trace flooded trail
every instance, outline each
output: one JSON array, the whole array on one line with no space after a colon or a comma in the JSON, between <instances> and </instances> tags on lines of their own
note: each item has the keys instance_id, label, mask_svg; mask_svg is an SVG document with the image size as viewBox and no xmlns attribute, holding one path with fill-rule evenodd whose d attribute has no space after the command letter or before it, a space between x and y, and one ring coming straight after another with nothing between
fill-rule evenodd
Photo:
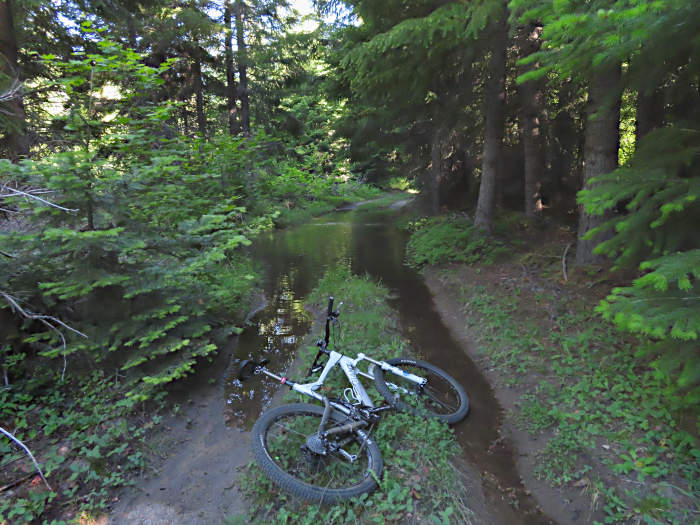
<instances>
[{"instance_id":1,"label":"flooded trail","mask_svg":"<svg viewBox=\"0 0 700 525\"><path fill-rule=\"evenodd\" d=\"M523 488L513 451L501 439L499 432L503 411L489 383L445 326L422 275L403 265L407 236L391 225L392 212L344 212L325 216L301 227L261 234L249 248L249 254L264 268L266 305L251 318L251 326L241 334L224 381L225 420L227 426L249 429L278 389L277 384L256 377L242 385L236 378L238 364L242 359L265 357L272 361L271 368L281 371L294 359L300 339L310 330L312 318L302 305L304 300L328 268L338 264L348 265L354 274L363 275L367 273L390 289L394 297L392 306L399 311L404 335L426 360L448 371L466 388L471 404L469 417L455 427L456 436L468 460L482 475L485 503L492 507L498 524L527 525L550 525L556 523L540 513L537 503Z\"/></svg>"}]
</instances>

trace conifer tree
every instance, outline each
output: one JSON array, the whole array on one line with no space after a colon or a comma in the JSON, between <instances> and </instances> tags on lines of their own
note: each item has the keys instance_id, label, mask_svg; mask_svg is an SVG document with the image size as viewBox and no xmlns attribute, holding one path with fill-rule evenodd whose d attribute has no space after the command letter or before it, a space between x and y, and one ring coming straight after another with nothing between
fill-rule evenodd
<instances>
[{"instance_id":1,"label":"conifer tree","mask_svg":"<svg viewBox=\"0 0 700 525\"><path fill-rule=\"evenodd\" d=\"M224 0L223 30L225 54L226 90L228 123L229 133L234 136L238 133L238 129L237 114L238 110L237 103L237 86L235 78L233 47L233 32L232 28L233 8L231 0Z\"/></svg>"},{"instance_id":2,"label":"conifer tree","mask_svg":"<svg viewBox=\"0 0 700 525\"><path fill-rule=\"evenodd\" d=\"M492 25L492 29L488 78L485 84L485 124L483 158L479 195L475 217L475 226L489 236L492 232L498 180L498 170L505 123L506 69L509 28L507 22L508 16L504 8L500 20Z\"/></svg>"},{"instance_id":3,"label":"conifer tree","mask_svg":"<svg viewBox=\"0 0 700 525\"><path fill-rule=\"evenodd\" d=\"M590 25L597 29L588 35L596 44L598 62L628 57L629 67L622 81L647 98L662 89L665 111L663 117L656 116L651 127L639 131L640 139L630 163L609 174L595 177L593 186L581 192L581 201L590 215L604 216L621 203L625 203L624 211L587 234L609 236L595 251L616 258L617 265L638 265L643 274L629 287L616 289L597 309L621 328L646 337L648 343L640 345L640 355L654 355L659 372L675 378L677 385L693 394L685 397L686 403L696 403L700 397L700 359L697 342L700 331L700 237L696 234L700 214L700 103L695 95L698 75L700 19L694 6L681 0L671 0L662 4L649 1L623 2L596 14Z\"/></svg>"},{"instance_id":4,"label":"conifer tree","mask_svg":"<svg viewBox=\"0 0 700 525\"><path fill-rule=\"evenodd\" d=\"M524 166L525 214L529 217L535 217L542 209L540 190L543 174L545 169L543 156L544 152L544 121L544 96L543 79L532 79L523 83L521 87L522 103L521 115L523 131ZM541 34L542 28L540 24L530 23L521 29L521 56L526 57L538 51L541 45ZM537 67L537 64L529 64L522 67L521 74L525 74L530 70Z\"/></svg>"}]
</instances>

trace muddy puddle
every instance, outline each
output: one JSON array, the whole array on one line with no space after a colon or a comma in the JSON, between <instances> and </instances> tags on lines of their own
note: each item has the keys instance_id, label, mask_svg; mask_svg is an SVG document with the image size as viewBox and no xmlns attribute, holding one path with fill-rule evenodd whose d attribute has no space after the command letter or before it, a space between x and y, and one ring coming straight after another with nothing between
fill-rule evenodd
<instances>
[{"instance_id":1,"label":"muddy puddle","mask_svg":"<svg viewBox=\"0 0 700 525\"><path fill-rule=\"evenodd\" d=\"M404 335L426 360L449 372L465 387L470 399L470 415L453 428L468 460L481 472L486 502L493 507L502 524L542 525L555 523L540 514L535 501L524 489L517 470L517 459L499 434L502 410L488 382L450 334L435 307L429 290L418 272L403 265L407 236L391 225L392 211L367 213L345 212L328 215L301 227L261 234L249 248L249 254L264 268L266 304L250 320L250 325L240 336L224 381L225 419L228 426L250 429L279 387L276 383L256 377L241 384L237 379L238 362L245 359L270 358L270 370L284 370L295 356L301 339L311 329L312 317L304 310L303 302L327 269L339 264L348 265L354 274L363 275L367 273L387 286L395 297L391 304L400 314Z\"/></svg>"}]
</instances>

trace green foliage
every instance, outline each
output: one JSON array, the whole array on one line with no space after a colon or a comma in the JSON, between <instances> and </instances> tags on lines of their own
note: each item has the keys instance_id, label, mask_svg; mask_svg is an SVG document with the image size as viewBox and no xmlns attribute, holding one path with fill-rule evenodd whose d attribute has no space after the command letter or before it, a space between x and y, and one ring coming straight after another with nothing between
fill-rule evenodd
<instances>
[{"instance_id":1,"label":"green foliage","mask_svg":"<svg viewBox=\"0 0 700 525\"><path fill-rule=\"evenodd\" d=\"M67 487L59 492L48 492L42 484L28 489L20 487L16 497L0 501L0 520L18 524L38 521L48 509L65 508L66 504L73 503L82 512L104 511L109 501L109 490L134 484L132 475L144 469L142 446L149 432L161 419L157 416L132 423L127 420L134 406L134 400L119 392L119 376L104 377L104 373L97 371L85 376L75 376L68 373L64 379L50 369L38 368L30 379L13 388L0 390L0 421L34 452L45 475L55 491L60 486ZM0 440L0 470L6 479L19 478L35 468L24 452L3 436ZM161 395L157 400L159 409L163 406Z\"/></svg>"},{"instance_id":2,"label":"green foliage","mask_svg":"<svg viewBox=\"0 0 700 525\"><path fill-rule=\"evenodd\" d=\"M605 318L613 321L621 329L643 336L640 355L657 355L656 366L666 376L675 377L679 387L692 390L692 395L687 398L689 404L695 403L700 393L700 358L697 354L697 340L700 329L699 288L700 266L700 245L694 226L700 219L700 185L698 148L700 128L690 124L685 128L670 127L654 131L645 137L630 164L611 174L599 178L600 186L581 193L580 200L591 213L601 213L622 201L627 202L625 212L590 234L613 229L614 237L598 246L598 252L617 257L618 266L638 264L644 275L634 281L633 286L614 289L611 294L597 309Z\"/></svg>"},{"instance_id":3,"label":"green foliage","mask_svg":"<svg viewBox=\"0 0 700 525\"><path fill-rule=\"evenodd\" d=\"M553 322L538 322L537 310L542 307L542 317L547 318L543 303L557 302L563 307L565 300L547 296L515 295L505 290L494 295L478 287L463 285L462 300L469 316L469 327L480 337L481 352L491 365L509 378L522 377L522 363L540 375L537 386L524 394L522 404L514 410L513 416L519 426L535 434L547 433L547 446L537 457L534 473L555 485L593 486L605 502L606 523L637 519L655 523L688 523L696 512L700 491L699 444L696 437L687 431L683 419L697 417L697 404L689 412L683 395L669 395L668 382L657 375L647 362L635 358L629 341L622 340L611 325L585 311L561 315ZM593 481L593 474L601 469L609 473L600 479L614 480L616 474L634 475L641 489L624 492L609 481ZM672 484L680 498L668 499L668 488ZM652 499L657 505L647 505Z\"/></svg>"},{"instance_id":4,"label":"green foliage","mask_svg":"<svg viewBox=\"0 0 700 525\"><path fill-rule=\"evenodd\" d=\"M57 208L44 206L31 214L33 230L3 235L3 249L17 254L13 259L3 259L0 286L22 291L44 313L54 313L87 335L87 339L69 333L66 347L57 332L34 329L27 342L43 344L42 355L50 357L88 351L98 360L108 359L128 374L129 382L145 391L190 372L197 358L210 354L225 337L239 330L235 325L245 308L250 290L257 280L256 272L238 250L255 232L272 226L268 217L246 220L246 209L237 203L245 196L242 168L256 146L222 138L207 144L199 140L170 142L161 133L174 108L169 105L139 105L140 93L162 82L159 76L169 65L156 69L142 65L139 56L100 39L100 52L64 64L47 55L44 60L66 73L60 81L72 103L70 111L61 118L78 147L15 165L1 162L2 179L13 179L51 191ZM102 100L94 88L106 82L118 82L125 86L118 100Z\"/></svg>"},{"instance_id":5,"label":"green foliage","mask_svg":"<svg viewBox=\"0 0 700 525\"><path fill-rule=\"evenodd\" d=\"M251 463L244 485L249 497L255 498L257 504L245 519L247 523L288 523L311 524L323 520L335 523L376 523L420 519L430 523L468 522L471 512L466 506L467 493L449 459L459 451L451 431L446 425L433 421L427 421L405 413L390 413L372 431L372 437L380 447L386 468L378 490L370 495L365 494L347 503L321 507L302 502L281 492ZM348 268L341 267L327 273L309 298L316 304L325 304L330 293L343 301L342 315L343 329L338 339L333 340L334 347L346 353L366 352L374 358L382 359L410 353L409 349L396 332L396 313L386 304L390 292L367 277L352 277ZM324 386L338 392L347 386L347 378L341 373L330 375ZM311 363L315 349L303 353L301 369L305 370ZM381 397L371 385L365 385L373 400L380 401ZM296 402L310 402L293 392L287 395Z\"/></svg>"},{"instance_id":6,"label":"green foliage","mask_svg":"<svg viewBox=\"0 0 700 525\"><path fill-rule=\"evenodd\" d=\"M407 264L412 267L421 267L428 264L433 265L449 262L463 262L471 264L481 261L485 264L492 264L499 255L507 251L504 245L500 242L480 235L471 222L464 220L435 219L422 222L416 231L412 235L407 247L406 256Z\"/></svg>"},{"instance_id":7,"label":"green foliage","mask_svg":"<svg viewBox=\"0 0 700 525\"><path fill-rule=\"evenodd\" d=\"M413 190L413 186L412 181L405 177L394 177L387 182L387 187L393 190L406 191Z\"/></svg>"}]
</instances>

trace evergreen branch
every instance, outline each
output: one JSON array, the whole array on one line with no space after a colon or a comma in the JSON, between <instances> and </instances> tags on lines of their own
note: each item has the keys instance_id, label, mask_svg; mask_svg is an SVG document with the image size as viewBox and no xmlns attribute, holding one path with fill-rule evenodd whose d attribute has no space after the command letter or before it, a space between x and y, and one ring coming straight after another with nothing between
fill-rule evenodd
<instances>
[{"instance_id":1,"label":"evergreen branch","mask_svg":"<svg viewBox=\"0 0 700 525\"><path fill-rule=\"evenodd\" d=\"M670 301L676 301L680 300L683 301L696 300L700 300L700 296L690 297L683 298L671 297L655 298L639 299L632 301L627 302L631 304L646 302L665 301L663 300Z\"/></svg>"},{"instance_id":2,"label":"evergreen branch","mask_svg":"<svg viewBox=\"0 0 700 525\"><path fill-rule=\"evenodd\" d=\"M4 429L5 428L0 427L0 432L6 436L20 446L28 454L35 466L41 478L50 492L54 491L48 483L35 458L30 450L18 439L10 433Z\"/></svg>"}]
</instances>

